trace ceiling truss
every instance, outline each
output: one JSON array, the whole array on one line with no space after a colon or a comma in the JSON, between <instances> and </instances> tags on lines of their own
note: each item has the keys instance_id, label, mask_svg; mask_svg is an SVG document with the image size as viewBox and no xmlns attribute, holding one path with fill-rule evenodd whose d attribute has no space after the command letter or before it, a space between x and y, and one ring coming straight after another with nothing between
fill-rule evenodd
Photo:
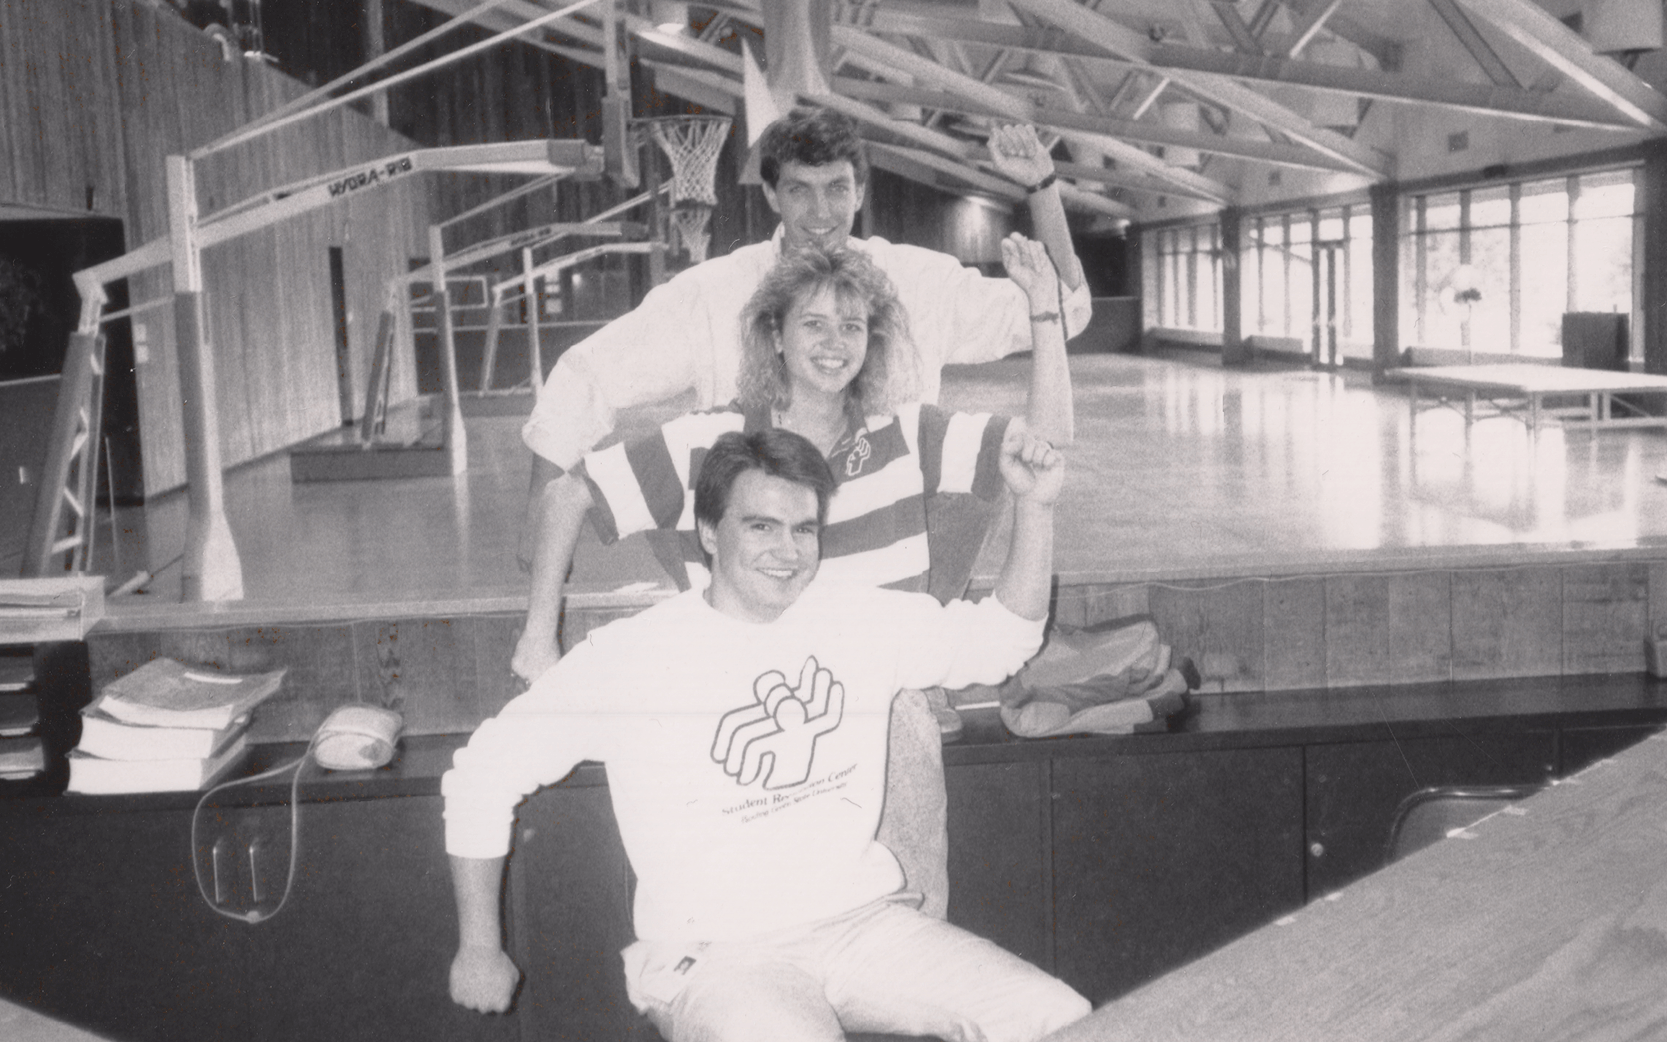
<instances>
[{"instance_id":1,"label":"ceiling truss","mask_svg":"<svg viewBox=\"0 0 1667 1042\"><path fill-rule=\"evenodd\" d=\"M982 141L992 124L1013 121L1033 122L1055 150L1068 208L1126 218L1135 199L1173 195L1225 206L1237 202L1232 172L1241 164L1346 173L1368 182L1394 177L1397 158L1367 144L1355 128L1368 116L1404 105L1499 119L1667 135L1667 98L1530 0L1399 0L1428 5L1475 65L1468 75L1432 76L1400 72L1402 43L1371 27L1367 0L934 0L717 0L703 5L697 33L668 35L622 0L620 22L662 90L719 111L742 114L744 91L736 35L757 41L766 21L760 3L803 3L830 9L833 66L829 94L801 98L838 108L856 119L876 146L875 164L910 178L1017 202L1024 193L994 172ZM578 62L603 67L600 19L576 15L527 34L527 42ZM486 29L502 31L551 13L542 0L513 0L478 18ZM1356 120L1319 126L1304 109L1309 98L1355 103ZM447 14L462 15L476 0L419 0ZM1191 105L1197 117L1178 121L1171 110Z\"/></svg>"}]
</instances>

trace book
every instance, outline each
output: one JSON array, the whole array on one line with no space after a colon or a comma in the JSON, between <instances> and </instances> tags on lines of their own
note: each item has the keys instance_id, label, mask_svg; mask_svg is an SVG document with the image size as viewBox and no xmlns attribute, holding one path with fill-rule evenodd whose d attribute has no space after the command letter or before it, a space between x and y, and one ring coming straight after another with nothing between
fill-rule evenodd
<instances>
[{"instance_id":1,"label":"book","mask_svg":"<svg viewBox=\"0 0 1667 1042\"><path fill-rule=\"evenodd\" d=\"M132 724L221 729L279 691L286 668L258 674L240 675L222 673L211 667L190 667L172 659L158 658L104 686L91 707L116 719Z\"/></svg>"},{"instance_id":2,"label":"book","mask_svg":"<svg viewBox=\"0 0 1667 1042\"><path fill-rule=\"evenodd\" d=\"M129 724L94 710L84 710L82 714L82 730L77 749L90 755L117 760L153 760L209 757L248 728L250 716L241 716L223 728L193 728Z\"/></svg>"},{"instance_id":3,"label":"book","mask_svg":"<svg viewBox=\"0 0 1667 1042\"><path fill-rule=\"evenodd\" d=\"M29 735L39 723L38 704L35 694L31 692L2 692L0 696L0 737Z\"/></svg>"},{"instance_id":4,"label":"book","mask_svg":"<svg viewBox=\"0 0 1667 1042\"><path fill-rule=\"evenodd\" d=\"M19 644L61 640L79 641L84 638L86 628L104 614L104 577L76 575L58 578L0 579L0 642Z\"/></svg>"},{"instance_id":5,"label":"book","mask_svg":"<svg viewBox=\"0 0 1667 1042\"><path fill-rule=\"evenodd\" d=\"M32 777L45 769L45 752L40 738L35 736L14 738L0 738L0 780L17 780Z\"/></svg>"},{"instance_id":6,"label":"book","mask_svg":"<svg viewBox=\"0 0 1667 1042\"><path fill-rule=\"evenodd\" d=\"M206 787L226 775L243 760L250 746L247 734L241 733L212 756L151 760L113 760L89 755L79 750L72 750L68 756L70 774L66 792L86 794L107 794L196 790Z\"/></svg>"}]
</instances>

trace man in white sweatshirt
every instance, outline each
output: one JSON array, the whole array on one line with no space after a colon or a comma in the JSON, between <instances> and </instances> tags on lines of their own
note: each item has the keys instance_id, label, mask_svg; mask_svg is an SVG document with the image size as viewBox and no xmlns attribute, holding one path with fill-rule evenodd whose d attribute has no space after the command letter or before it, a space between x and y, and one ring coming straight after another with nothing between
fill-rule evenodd
<instances>
[{"instance_id":1,"label":"man in white sweatshirt","mask_svg":"<svg viewBox=\"0 0 1667 1042\"><path fill-rule=\"evenodd\" d=\"M606 763L614 811L638 882L633 915L638 940L623 953L629 995L669 1042L838 1041L847 1030L926 1034L960 1042L1029 1042L1087 1013L1089 1004L1068 986L981 938L918 911L893 854L874 839L884 791L889 704L900 688L997 682L1018 669L1040 644L1052 569L1052 513L1064 466L1053 447L1015 423L1004 438L1000 469L1015 498L1012 542L993 596L943 606L928 595L816 582L819 530L834 483L820 452L799 436L777 429L725 436L708 452L696 489L696 525L713 574L710 583L598 630L475 734L444 779L446 833L456 890L460 940L450 979L453 1000L482 1012L507 1009L520 974L501 947L500 885L518 801L588 758Z\"/></svg>"}]
</instances>

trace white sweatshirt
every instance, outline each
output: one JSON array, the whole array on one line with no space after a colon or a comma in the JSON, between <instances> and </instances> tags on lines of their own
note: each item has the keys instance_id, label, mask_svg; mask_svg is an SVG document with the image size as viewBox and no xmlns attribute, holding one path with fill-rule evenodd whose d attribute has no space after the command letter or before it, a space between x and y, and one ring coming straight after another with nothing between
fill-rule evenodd
<instances>
[{"instance_id":1,"label":"white sweatshirt","mask_svg":"<svg viewBox=\"0 0 1667 1042\"><path fill-rule=\"evenodd\" d=\"M1043 623L1014 616L995 597L941 606L933 597L817 581L773 624L748 623L720 614L694 590L595 631L528 691L479 728L443 779L448 853L488 859L508 853L515 805L536 788L562 779L581 759L605 762L615 814L638 882L634 915L638 938L653 941L725 940L840 915L901 888L903 876L891 852L875 841L884 787L890 700L901 689L997 682L1018 669L1041 644Z\"/></svg>"}]
</instances>

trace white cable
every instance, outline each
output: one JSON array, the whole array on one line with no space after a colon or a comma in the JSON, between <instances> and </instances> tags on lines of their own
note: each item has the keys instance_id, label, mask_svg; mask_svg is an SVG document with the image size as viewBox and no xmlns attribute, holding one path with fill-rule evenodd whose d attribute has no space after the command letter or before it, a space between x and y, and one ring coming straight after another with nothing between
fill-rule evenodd
<instances>
[{"instance_id":1,"label":"white cable","mask_svg":"<svg viewBox=\"0 0 1667 1042\"><path fill-rule=\"evenodd\" d=\"M318 739L316 733L302 755L297 759L248 777L220 783L204 792L194 808L191 821L191 852L194 875L200 894L211 910L219 915L254 925L273 918L287 902L292 888L298 862L299 842L299 780L307 760L313 756ZM268 779L293 770L290 796L291 814L291 846L285 885L279 901L269 912L257 908L244 912L235 912L221 908L209 894L202 875L198 843L198 824L203 807L211 796L223 789ZM255 866L251 863L251 878L253 886Z\"/></svg>"}]
</instances>

